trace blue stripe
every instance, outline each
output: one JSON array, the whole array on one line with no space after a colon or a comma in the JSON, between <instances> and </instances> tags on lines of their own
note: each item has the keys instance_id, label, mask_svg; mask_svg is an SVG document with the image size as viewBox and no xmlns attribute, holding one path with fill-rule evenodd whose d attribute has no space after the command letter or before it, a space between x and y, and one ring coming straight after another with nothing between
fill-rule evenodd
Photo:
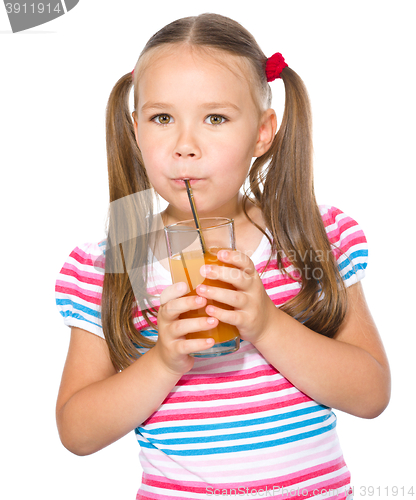
<instances>
[{"instance_id":1,"label":"blue stripe","mask_svg":"<svg viewBox=\"0 0 416 500\"><path fill-rule=\"evenodd\" d=\"M147 448L159 450L168 455L188 456L209 455L227 453L232 453L244 451L268 448L302 440L326 433L333 429L336 425L336 421L328 426L311 431L270 441L233 446L228 447L224 447L201 449L177 450L158 448L145 441L139 440L140 446Z\"/></svg>"},{"instance_id":2,"label":"blue stripe","mask_svg":"<svg viewBox=\"0 0 416 500\"><path fill-rule=\"evenodd\" d=\"M299 410L277 415L266 417L240 421L236 422L230 422L214 424L198 425L192 425L157 428L148 430L142 427L135 428L135 434L156 435L180 432L197 432L232 428L245 427L255 425L259 425L297 417L303 415L324 410L328 408L320 404L315 406L306 408Z\"/></svg>"},{"instance_id":3,"label":"blue stripe","mask_svg":"<svg viewBox=\"0 0 416 500\"><path fill-rule=\"evenodd\" d=\"M100 324L94 323L94 322L87 319L81 315L76 313L74 313L68 310L69 311L59 311L61 315L65 318L67 317L71 317L76 319L85 321L88 323L90 323L100 328L102 328L102 325Z\"/></svg>"},{"instance_id":4,"label":"blue stripe","mask_svg":"<svg viewBox=\"0 0 416 500\"><path fill-rule=\"evenodd\" d=\"M323 415L325 416L318 417L273 428L265 429L260 429L256 431L251 431L235 434L222 435L189 437L185 438L165 439L163 440L151 438L147 438L148 442L160 445L177 445L201 443L209 443L213 442L237 440L263 436L268 436L306 427L312 425L319 424L326 421L332 415Z\"/></svg>"},{"instance_id":5,"label":"blue stripe","mask_svg":"<svg viewBox=\"0 0 416 500\"><path fill-rule=\"evenodd\" d=\"M81 311L86 314L96 317L97 319L101 319L101 315L99 311L92 309L81 304L75 302L70 299L56 299L56 304L60 306L62 306L69 305L73 307L73 309Z\"/></svg>"},{"instance_id":6,"label":"blue stripe","mask_svg":"<svg viewBox=\"0 0 416 500\"><path fill-rule=\"evenodd\" d=\"M358 270L365 270L367 266L367 263L363 263L365 264L356 264L354 268L347 273L343 275L343 279L346 280L347 280L352 276L356 274L357 274Z\"/></svg>"},{"instance_id":7,"label":"blue stripe","mask_svg":"<svg viewBox=\"0 0 416 500\"><path fill-rule=\"evenodd\" d=\"M368 258L368 250L366 249L361 249L363 250L358 250L348 255L349 258L346 257L342 262L340 262L338 266L340 270L344 269L346 267L351 264L357 266L361 265L359 264L354 264L354 259L358 258L362 258L364 257Z\"/></svg>"}]
</instances>

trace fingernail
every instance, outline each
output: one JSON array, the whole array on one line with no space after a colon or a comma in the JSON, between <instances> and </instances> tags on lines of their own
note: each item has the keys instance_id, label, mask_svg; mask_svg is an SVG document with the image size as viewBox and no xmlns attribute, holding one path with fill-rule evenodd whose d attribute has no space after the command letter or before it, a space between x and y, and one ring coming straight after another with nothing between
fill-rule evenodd
<instances>
[{"instance_id":1,"label":"fingernail","mask_svg":"<svg viewBox=\"0 0 416 500\"><path fill-rule=\"evenodd\" d=\"M195 303L201 304L203 302L203 298L198 296L197 296L195 300L197 302Z\"/></svg>"},{"instance_id":2,"label":"fingernail","mask_svg":"<svg viewBox=\"0 0 416 500\"><path fill-rule=\"evenodd\" d=\"M185 290L185 284L182 282L176 284L176 290L180 292L181 292Z\"/></svg>"},{"instance_id":3,"label":"fingernail","mask_svg":"<svg viewBox=\"0 0 416 500\"><path fill-rule=\"evenodd\" d=\"M198 292L203 293L205 293L207 291L207 287L204 285L199 285L198 288Z\"/></svg>"},{"instance_id":4,"label":"fingernail","mask_svg":"<svg viewBox=\"0 0 416 500\"><path fill-rule=\"evenodd\" d=\"M221 257L219 258L226 260L228 259L230 254L229 253L228 251L221 251L219 256Z\"/></svg>"},{"instance_id":5,"label":"fingernail","mask_svg":"<svg viewBox=\"0 0 416 500\"><path fill-rule=\"evenodd\" d=\"M207 320L208 323L210 324L214 324L215 322L215 318L211 317L210 316Z\"/></svg>"},{"instance_id":6,"label":"fingernail","mask_svg":"<svg viewBox=\"0 0 416 500\"><path fill-rule=\"evenodd\" d=\"M212 268L212 267L208 265L205 265L201 267L201 273L205 275L209 274L211 272Z\"/></svg>"}]
</instances>

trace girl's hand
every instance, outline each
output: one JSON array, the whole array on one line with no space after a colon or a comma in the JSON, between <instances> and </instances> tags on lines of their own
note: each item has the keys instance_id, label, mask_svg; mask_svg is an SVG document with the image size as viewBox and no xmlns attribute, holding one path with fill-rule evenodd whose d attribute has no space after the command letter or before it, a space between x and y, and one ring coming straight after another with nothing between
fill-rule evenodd
<instances>
[{"instance_id":1,"label":"girl's hand","mask_svg":"<svg viewBox=\"0 0 416 500\"><path fill-rule=\"evenodd\" d=\"M164 289L160 297L160 307L158 313L158 339L154 348L160 357L161 360L169 371L181 376L192 368L194 363L194 358L188 355L191 353L203 350L210 347L214 344L214 339L186 339L185 335L193 332L210 330L218 325L218 320L214 318L210 318L178 319L179 315L188 311L198 309L206 305L206 298L195 296L183 297L188 291L186 283L181 282L170 286Z\"/></svg>"},{"instance_id":2,"label":"girl's hand","mask_svg":"<svg viewBox=\"0 0 416 500\"><path fill-rule=\"evenodd\" d=\"M237 291L216 287L200 285L195 289L199 296L232 306L235 310L226 310L210 305L205 309L208 315L216 318L220 321L236 326L240 333L241 338L252 343L258 341L263 333L269 328L276 316L276 308L266 291L251 259L246 255L238 251L224 250L218 252L218 259L235 267L215 266L201 266L201 275L211 280L217 279L233 285ZM211 268L210 272L207 268Z\"/></svg>"}]
</instances>

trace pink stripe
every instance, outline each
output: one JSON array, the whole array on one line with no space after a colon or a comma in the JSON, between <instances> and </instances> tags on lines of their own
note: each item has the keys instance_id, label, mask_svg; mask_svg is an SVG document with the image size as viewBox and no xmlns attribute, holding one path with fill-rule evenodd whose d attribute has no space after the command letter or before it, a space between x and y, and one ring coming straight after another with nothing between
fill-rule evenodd
<instances>
[{"instance_id":1,"label":"pink stripe","mask_svg":"<svg viewBox=\"0 0 416 500\"><path fill-rule=\"evenodd\" d=\"M306 497L302 495L293 498L300 500L304 498L312 498L318 496L314 493L315 489L322 493L323 497L327 500L342 500L346 498L349 490L351 477L350 473L347 471L341 475L331 479L326 480L316 484L308 486L309 493ZM340 490L342 491L334 496L328 496L329 490ZM299 491L302 491L301 487Z\"/></svg>"},{"instance_id":2,"label":"pink stripe","mask_svg":"<svg viewBox=\"0 0 416 500\"><path fill-rule=\"evenodd\" d=\"M319 487L319 491L323 494L325 500L343 500L347 498L347 492L350 488L349 481L345 482L344 476L340 476L344 478L338 482L331 485L327 484L325 488L324 486ZM139 491L136 497L136 500L183 500L183 497L162 495L152 492ZM308 486L308 488L299 487L302 496L298 495L294 496L291 493L289 498L297 500L301 500L305 498L317 497L318 492L313 493L315 489L318 489L316 486ZM329 497L327 492L331 489L335 490L337 489L341 489L341 493L335 497L333 496ZM269 498L288 499L288 495L284 491L284 494L274 495L272 497L268 495ZM304 490L310 492L306 495L303 494ZM208 485L205 490L205 496L207 493ZM252 496L250 488L249 489L249 495ZM235 488L238 492L239 487Z\"/></svg>"},{"instance_id":3,"label":"pink stripe","mask_svg":"<svg viewBox=\"0 0 416 500\"><path fill-rule=\"evenodd\" d=\"M298 289L293 291L274 294L269 295L271 299L276 306L282 305L290 299L295 296L300 292L300 288Z\"/></svg>"},{"instance_id":4,"label":"pink stripe","mask_svg":"<svg viewBox=\"0 0 416 500\"><path fill-rule=\"evenodd\" d=\"M341 239L341 247L343 250L345 246L349 248L359 243L362 243L361 239L362 240L366 241L364 234L362 230L358 230L348 235L344 235Z\"/></svg>"},{"instance_id":5,"label":"pink stripe","mask_svg":"<svg viewBox=\"0 0 416 500\"><path fill-rule=\"evenodd\" d=\"M275 368L270 365L266 365L262 366L256 366L249 369L236 371L224 372L219 377L217 374L195 375L197 376L189 375L184 375L176 385L179 386L190 385L226 383L237 380L245 380L265 376L273 376L279 373Z\"/></svg>"},{"instance_id":6,"label":"pink stripe","mask_svg":"<svg viewBox=\"0 0 416 500\"><path fill-rule=\"evenodd\" d=\"M355 222L355 221L348 217L345 217L347 218L341 220L336 223L334 229L330 230L327 230L327 236L331 243L335 243L339 241L341 237L342 233L343 233L352 227L357 226L359 225Z\"/></svg>"},{"instance_id":7,"label":"pink stripe","mask_svg":"<svg viewBox=\"0 0 416 500\"><path fill-rule=\"evenodd\" d=\"M336 222L338 226L340 234L341 233L343 233L352 227L357 226L358 226L357 222L355 220L348 216L344 216L344 217Z\"/></svg>"},{"instance_id":8,"label":"pink stripe","mask_svg":"<svg viewBox=\"0 0 416 500\"><path fill-rule=\"evenodd\" d=\"M336 221L336 217L339 215L344 215L343 212L335 207L329 207L326 213L321 215L325 228L326 227L335 223Z\"/></svg>"},{"instance_id":9,"label":"pink stripe","mask_svg":"<svg viewBox=\"0 0 416 500\"><path fill-rule=\"evenodd\" d=\"M264 288L269 294L273 294L273 290L275 288L274 293L287 294L287 295L294 294L298 293L298 288L300 290L301 284L293 278L298 278L294 275L286 285L283 285L277 281L270 280L265 284Z\"/></svg>"},{"instance_id":10,"label":"pink stripe","mask_svg":"<svg viewBox=\"0 0 416 500\"><path fill-rule=\"evenodd\" d=\"M70 264L65 264L63 268L61 269L60 274L75 277L78 281L86 283L95 285L102 286L104 278L105 276L92 273L86 272L81 271L74 266Z\"/></svg>"},{"instance_id":11,"label":"pink stripe","mask_svg":"<svg viewBox=\"0 0 416 500\"><path fill-rule=\"evenodd\" d=\"M251 415L276 409L299 404L312 401L309 397L301 393L296 393L292 395L284 398L276 398L270 399L264 402L259 402L236 405L231 405L213 408L195 409L187 409L185 414L184 409L172 410L160 410L156 412L143 423L140 427L161 422L174 421L202 419L217 418L222 418L232 416Z\"/></svg>"},{"instance_id":12,"label":"pink stripe","mask_svg":"<svg viewBox=\"0 0 416 500\"><path fill-rule=\"evenodd\" d=\"M60 280L56 280L56 291L60 291L64 290L64 293L68 293L71 295L81 296L89 297L93 299L101 299L101 293L89 290L82 288L75 284ZM99 303L101 302L96 302Z\"/></svg>"},{"instance_id":13,"label":"pink stripe","mask_svg":"<svg viewBox=\"0 0 416 500\"><path fill-rule=\"evenodd\" d=\"M72 287L74 286L68 287L66 283L65 286L60 286L57 284L54 290L58 293L66 294L75 297L77 297L83 300L92 304L100 305L101 301L101 295L96 293L87 294L85 291L78 287Z\"/></svg>"},{"instance_id":14,"label":"pink stripe","mask_svg":"<svg viewBox=\"0 0 416 500\"><path fill-rule=\"evenodd\" d=\"M276 477L272 479L234 483L217 483L208 485L214 489L238 490L238 488L247 488L251 489L268 487L270 489L277 486L285 488L299 484L305 481L337 471L345 467L344 459L341 457L338 459L306 469L302 471L284 476ZM206 494L206 486L196 481L179 481L149 474L143 473L143 484L150 486L179 491L183 491ZM309 486L304 488L312 493L314 488L319 489L333 485L338 485L342 486L344 480L337 477L315 484L313 487ZM348 484L349 473L342 474L346 480L345 484Z\"/></svg>"},{"instance_id":15,"label":"pink stripe","mask_svg":"<svg viewBox=\"0 0 416 500\"><path fill-rule=\"evenodd\" d=\"M93 266L94 266L95 259L96 260L97 260L99 256L96 256L96 257L93 262L92 258L92 255L85 252L78 247L71 252L70 257L71 257L78 262L84 265Z\"/></svg>"},{"instance_id":16,"label":"pink stripe","mask_svg":"<svg viewBox=\"0 0 416 500\"><path fill-rule=\"evenodd\" d=\"M365 237L363 236L359 236L359 233L354 233L354 235L352 235L342 240L341 250L344 252L348 252L347 251L355 246L360 245L367 242Z\"/></svg>"},{"instance_id":17,"label":"pink stripe","mask_svg":"<svg viewBox=\"0 0 416 500\"><path fill-rule=\"evenodd\" d=\"M273 486L276 486L276 492L283 488L283 493L272 496L268 495L269 498L282 499L286 500L289 498L297 500L301 500L305 498L315 498L321 494L327 500L342 500L346 499L350 488L350 476L348 472L338 477L324 482L319 485L310 485L307 487L300 486L294 490L299 489L300 495L293 496L293 489L289 489L289 491L284 490L287 486L273 485L267 489L273 492ZM143 490L138 492L136 499L143 500L183 500L183 497L162 495L154 492L143 492ZM259 495L265 493L265 491L261 492L259 487L255 488L249 486L242 488L238 482L235 487L227 489L233 493L233 489L237 492L246 492L248 487L248 495L253 496L254 489ZM205 486L204 493L206 496L208 492L212 492L216 489L222 490L225 489L221 484L215 488L210 484ZM342 491L334 496L328 496L330 490ZM334 479L340 480L334 482Z\"/></svg>"},{"instance_id":18,"label":"pink stripe","mask_svg":"<svg viewBox=\"0 0 416 500\"><path fill-rule=\"evenodd\" d=\"M287 275L285 275L277 274L270 277L265 277L267 278L262 279L262 281L265 287L271 285L269 284L273 284L273 286L279 286L290 285L296 282L296 281L292 279Z\"/></svg>"},{"instance_id":19,"label":"pink stripe","mask_svg":"<svg viewBox=\"0 0 416 500\"><path fill-rule=\"evenodd\" d=\"M346 242L360 238L364 238L366 242L363 231L355 224L351 224L351 227L356 227L356 231L351 233L347 235L343 233L340 233L338 228L328 233L327 232L328 238L332 244L338 244L341 242L344 247Z\"/></svg>"},{"instance_id":20,"label":"pink stripe","mask_svg":"<svg viewBox=\"0 0 416 500\"><path fill-rule=\"evenodd\" d=\"M164 400L164 404L197 401L208 401L222 399L227 399L244 398L261 394L272 393L295 387L290 382L284 379L277 381L267 381L259 384L255 384L248 386L242 386L233 388L229 388L209 390L202 390L198 394L197 391L185 391L173 392Z\"/></svg>"},{"instance_id":21,"label":"pink stripe","mask_svg":"<svg viewBox=\"0 0 416 500\"><path fill-rule=\"evenodd\" d=\"M134 322L134 325L137 330L140 330L150 328L148 324L141 314L140 317L138 312L136 317L135 315L135 318L143 318L139 321L137 322ZM149 318L152 323L156 326L157 326L157 322L155 320L151 315Z\"/></svg>"},{"instance_id":22,"label":"pink stripe","mask_svg":"<svg viewBox=\"0 0 416 500\"><path fill-rule=\"evenodd\" d=\"M151 287L147 288L148 293L152 295L156 295L161 294L162 291L170 285L158 285ZM160 299L156 298L155 297L154 302L152 305L157 306L155 305L160 305Z\"/></svg>"}]
</instances>

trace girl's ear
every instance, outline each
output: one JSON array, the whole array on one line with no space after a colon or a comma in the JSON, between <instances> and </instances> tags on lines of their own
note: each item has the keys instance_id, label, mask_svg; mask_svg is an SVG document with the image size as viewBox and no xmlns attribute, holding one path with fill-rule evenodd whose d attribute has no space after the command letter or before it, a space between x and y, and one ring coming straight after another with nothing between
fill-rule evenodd
<instances>
[{"instance_id":1,"label":"girl's ear","mask_svg":"<svg viewBox=\"0 0 416 500\"><path fill-rule=\"evenodd\" d=\"M274 110L270 108L266 110L263 114L258 132L258 139L255 148L253 156L255 157L259 157L266 153L271 146L275 136L277 128L277 119L276 114Z\"/></svg>"},{"instance_id":2,"label":"girl's ear","mask_svg":"<svg viewBox=\"0 0 416 500\"><path fill-rule=\"evenodd\" d=\"M137 123L135 111L133 111L132 114L133 121L134 126L134 130L137 146L138 144L139 150L140 148L138 138L138 125Z\"/></svg>"}]
</instances>

